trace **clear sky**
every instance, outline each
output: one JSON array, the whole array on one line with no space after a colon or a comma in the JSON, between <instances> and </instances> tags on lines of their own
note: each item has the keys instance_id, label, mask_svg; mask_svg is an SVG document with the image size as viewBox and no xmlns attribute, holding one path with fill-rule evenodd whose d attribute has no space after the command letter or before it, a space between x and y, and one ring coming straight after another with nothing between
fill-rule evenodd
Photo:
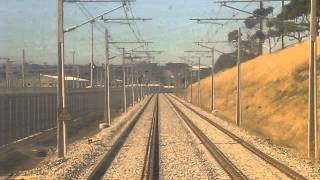
<instances>
[{"instance_id":1,"label":"clear sky","mask_svg":"<svg viewBox=\"0 0 320 180\"><path fill-rule=\"evenodd\" d=\"M224 17L231 17L236 14L240 17L247 17L248 15L225 8L221 8L220 4L215 4L213 0L136 0L132 5L132 11L135 17L148 18L152 18L152 21L140 22L136 22L139 30L144 40L154 42L148 49L161 50L166 51L157 57L153 62L165 63L170 61L175 62L180 61L179 56L185 56L184 50L201 49L192 43L194 41L206 40L204 41L226 40L228 32L244 24L240 22L229 22L222 27L218 25L208 24L198 24L189 20L191 18ZM21 61L22 48L26 50L27 61L37 63L57 64L57 37L56 28L57 24L56 13L56 0L0 0L0 57L9 57L18 62ZM90 62L91 54L91 26L88 24L72 32L65 34L65 40L66 64L71 63L71 51L76 51L76 61L80 64L85 64ZM136 41L136 37L130 29L128 25L122 24L106 24L101 21L95 25L94 32L94 56L95 62L99 63L104 62L104 28L108 26L112 41ZM120 3L64 3L65 21L65 28L78 24L88 19L89 14L95 16L120 5ZM242 3L234 6L248 10L254 9L259 6L254 3ZM113 13L109 14L104 17L117 18L124 18L124 10L120 9ZM232 47L220 44L215 47L229 53ZM119 54L119 50L115 47L111 47L111 56ZM138 34L137 27L133 24L134 32ZM130 49L135 46L127 45L126 48ZM206 59L203 63L209 63L210 59ZM114 62L119 61L121 59L115 59ZM130 11L127 15L131 16Z\"/></svg>"}]
</instances>

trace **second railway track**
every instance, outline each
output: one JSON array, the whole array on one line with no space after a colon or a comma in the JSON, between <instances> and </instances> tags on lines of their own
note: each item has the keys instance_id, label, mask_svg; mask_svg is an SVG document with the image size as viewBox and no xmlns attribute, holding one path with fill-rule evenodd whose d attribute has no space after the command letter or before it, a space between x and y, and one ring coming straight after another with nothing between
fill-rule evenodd
<instances>
[{"instance_id":1,"label":"second railway track","mask_svg":"<svg viewBox=\"0 0 320 180\"><path fill-rule=\"evenodd\" d=\"M169 101L173 107L179 115L186 123L189 127L199 139L207 149L209 152L220 165L232 179L239 179L237 180L244 179L248 179L248 177L230 161L216 145L210 141L210 139L193 123L191 119L186 116L172 101L172 100L168 98Z\"/></svg>"},{"instance_id":2,"label":"second railway track","mask_svg":"<svg viewBox=\"0 0 320 180\"><path fill-rule=\"evenodd\" d=\"M261 159L272 166L277 169L291 179L297 179L302 180L306 179L306 178L290 168L289 167L264 153L260 150L255 147L242 139L233 133L224 128L218 124L214 122L207 117L191 107L181 100L176 97L172 96L170 96L171 98L167 97L169 99L176 110L184 119L189 119L189 124L193 122L188 118L186 114L182 112L178 106L170 99L173 98L180 103L189 110L219 130L228 136L236 142ZM230 177L232 177L231 174Z\"/></svg>"}]
</instances>

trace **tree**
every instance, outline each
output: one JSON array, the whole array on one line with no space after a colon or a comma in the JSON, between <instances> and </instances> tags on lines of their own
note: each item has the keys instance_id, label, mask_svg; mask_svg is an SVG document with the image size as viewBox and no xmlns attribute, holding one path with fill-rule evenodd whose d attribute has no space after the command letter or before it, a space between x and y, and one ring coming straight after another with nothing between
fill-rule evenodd
<instances>
[{"instance_id":1,"label":"tree","mask_svg":"<svg viewBox=\"0 0 320 180\"><path fill-rule=\"evenodd\" d=\"M216 64L215 62L214 72L218 73L216 72L222 71L226 69L231 68L235 66L236 66L237 56L237 51L233 51L235 52L223 54L218 58ZM245 62L254 58L255 56L254 54L250 53L247 51L243 49L241 52L242 56L241 58L241 62Z\"/></svg>"},{"instance_id":2,"label":"tree","mask_svg":"<svg viewBox=\"0 0 320 180\"><path fill-rule=\"evenodd\" d=\"M261 55L263 50L262 47L263 44L268 37L269 34L268 33L264 31L263 27L267 22L268 16L273 13L274 8L273 7L269 7L263 8L264 7L257 9L252 12L253 16L248 17L244 22L246 28L254 32L251 34L249 39L251 39L251 41L255 41L259 43L258 55ZM270 43L270 38L269 41Z\"/></svg>"},{"instance_id":3,"label":"tree","mask_svg":"<svg viewBox=\"0 0 320 180\"><path fill-rule=\"evenodd\" d=\"M283 10L281 12L277 17L277 19L281 23L275 23L277 27L284 35L289 37L290 40L296 40L300 42L305 38L309 36L309 25L310 1L308 0L291 0L288 4L284 6ZM318 5L318 23L319 21L320 9L320 5ZM318 0L318 4L320 4L320 0ZM283 22L282 24L281 22L282 20ZM319 27L319 22L318 25Z\"/></svg>"}]
</instances>

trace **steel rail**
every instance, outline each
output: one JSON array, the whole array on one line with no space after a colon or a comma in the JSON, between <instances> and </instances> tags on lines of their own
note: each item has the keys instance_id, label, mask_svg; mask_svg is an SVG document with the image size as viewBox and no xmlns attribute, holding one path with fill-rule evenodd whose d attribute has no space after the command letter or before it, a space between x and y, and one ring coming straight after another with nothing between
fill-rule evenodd
<instances>
[{"instance_id":1,"label":"steel rail","mask_svg":"<svg viewBox=\"0 0 320 180\"><path fill-rule=\"evenodd\" d=\"M242 180L243 179L248 179L248 177L244 174L243 174L241 170L232 163L222 151L220 151L218 147L200 130L191 120L187 115L183 113L171 99L166 96L170 103L176 111L177 115L181 117L186 123L193 132L199 139L207 149L209 152L230 177L232 179Z\"/></svg>"},{"instance_id":2,"label":"steel rail","mask_svg":"<svg viewBox=\"0 0 320 180\"><path fill-rule=\"evenodd\" d=\"M160 151L159 142L160 144L159 135L159 98L157 94L156 101L153 113L152 123L149 135L149 138L147 148L144 165L143 171L141 179L143 180L147 180L151 179L154 180L158 180L160 179L159 175L160 165Z\"/></svg>"},{"instance_id":3,"label":"steel rail","mask_svg":"<svg viewBox=\"0 0 320 180\"><path fill-rule=\"evenodd\" d=\"M178 101L187 108L200 117L215 127L219 130L224 133L250 151L254 154L280 171L289 177L289 178L299 180L307 180L307 178L306 178L300 174L284 164L275 159L268 155L263 152L249 143L245 141L236 135L224 128L220 125L212 121L211 119L200 113L196 110L188 105L184 102L178 98L174 96L170 96L172 97Z\"/></svg>"},{"instance_id":4,"label":"steel rail","mask_svg":"<svg viewBox=\"0 0 320 180\"><path fill-rule=\"evenodd\" d=\"M128 126L124 131L117 139L109 151L106 152L90 174L87 179L90 180L94 180L101 179L109 168L116 156L118 154L122 147L124 143L140 118L150 103L154 96L153 94L147 101L146 103L140 110L133 119Z\"/></svg>"}]
</instances>

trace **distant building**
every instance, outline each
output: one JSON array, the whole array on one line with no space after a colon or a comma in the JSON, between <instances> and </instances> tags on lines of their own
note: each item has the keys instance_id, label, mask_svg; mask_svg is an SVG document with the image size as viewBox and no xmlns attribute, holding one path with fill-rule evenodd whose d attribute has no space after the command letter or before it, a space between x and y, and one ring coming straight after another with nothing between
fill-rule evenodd
<instances>
[{"instance_id":1,"label":"distant building","mask_svg":"<svg viewBox=\"0 0 320 180\"><path fill-rule=\"evenodd\" d=\"M57 87L57 81L58 77L55 75L50 75L40 74L39 76L35 77L27 77L25 81L26 85L26 87ZM91 81L84 79L76 77L68 76L66 77L65 78L65 87L68 88L84 88L89 86Z\"/></svg>"},{"instance_id":2,"label":"distant building","mask_svg":"<svg viewBox=\"0 0 320 180\"><path fill-rule=\"evenodd\" d=\"M78 77L66 76L65 79L65 84L66 88L85 88L89 86L90 85L90 81L85 79L79 78ZM57 87L57 81L58 77L57 76L49 75L42 75L41 73L40 78L40 83L41 87Z\"/></svg>"}]
</instances>

